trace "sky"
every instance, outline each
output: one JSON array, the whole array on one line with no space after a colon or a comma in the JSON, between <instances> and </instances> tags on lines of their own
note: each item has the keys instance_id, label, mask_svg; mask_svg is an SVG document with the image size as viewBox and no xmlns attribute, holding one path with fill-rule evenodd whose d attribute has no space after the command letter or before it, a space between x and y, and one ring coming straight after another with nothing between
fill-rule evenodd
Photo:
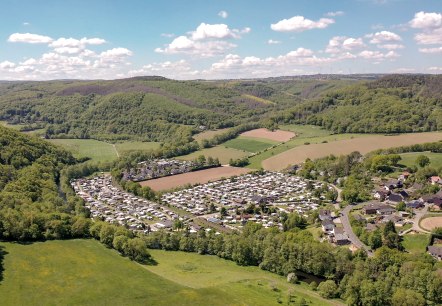
<instances>
[{"instance_id":1,"label":"sky","mask_svg":"<svg viewBox=\"0 0 442 306\"><path fill-rule=\"evenodd\" d=\"M0 8L0 80L99 79L111 79L157 75L175 79L233 79L315 74L396 73L442 73L442 0L207 0L21 0L1 0Z\"/></svg>"}]
</instances>

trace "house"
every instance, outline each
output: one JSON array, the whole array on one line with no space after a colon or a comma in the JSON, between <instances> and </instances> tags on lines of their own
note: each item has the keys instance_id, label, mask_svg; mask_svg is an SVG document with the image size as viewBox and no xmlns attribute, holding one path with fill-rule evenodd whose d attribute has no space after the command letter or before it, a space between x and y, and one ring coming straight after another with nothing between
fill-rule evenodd
<instances>
[{"instance_id":1,"label":"house","mask_svg":"<svg viewBox=\"0 0 442 306\"><path fill-rule=\"evenodd\" d=\"M322 208L319 212L319 218L321 221L326 220L332 220L332 218L330 210L322 210Z\"/></svg>"},{"instance_id":2,"label":"house","mask_svg":"<svg viewBox=\"0 0 442 306\"><path fill-rule=\"evenodd\" d=\"M335 225L330 219L326 219L321 222L323 232L332 232L335 227Z\"/></svg>"},{"instance_id":3,"label":"house","mask_svg":"<svg viewBox=\"0 0 442 306\"><path fill-rule=\"evenodd\" d=\"M434 176L430 177L429 181L430 181L432 185L438 184L441 185L442 183L442 179L438 176Z\"/></svg>"},{"instance_id":4,"label":"house","mask_svg":"<svg viewBox=\"0 0 442 306\"><path fill-rule=\"evenodd\" d=\"M355 220L357 221L361 221L362 222L367 220L359 214L355 214L357 215L354 215Z\"/></svg>"},{"instance_id":5,"label":"house","mask_svg":"<svg viewBox=\"0 0 442 306\"><path fill-rule=\"evenodd\" d=\"M338 245L344 245L350 243L349 238L348 236L342 228L336 228L338 227L334 228L333 233L334 236L333 241Z\"/></svg>"},{"instance_id":6,"label":"house","mask_svg":"<svg viewBox=\"0 0 442 306\"><path fill-rule=\"evenodd\" d=\"M402 188L403 186L403 184L401 180L390 180L384 184L384 188L389 191L391 191L397 188Z\"/></svg>"},{"instance_id":7,"label":"house","mask_svg":"<svg viewBox=\"0 0 442 306\"><path fill-rule=\"evenodd\" d=\"M383 206L378 208L376 212L378 214L383 216L390 215L396 212L396 209L393 208L387 205L385 205Z\"/></svg>"},{"instance_id":8,"label":"house","mask_svg":"<svg viewBox=\"0 0 442 306\"><path fill-rule=\"evenodd\" d=\"M407 171L404 171L399 177L398 179L402 181L403 181L407 180L410 175L411 174Z\"/></svg>"},{"instance_id":9,"label":"house","mask_svg":"<svg viewBox=\"0 0 442 306\"><path fill-rule=\"evenodd\" d=\"M431 256L440 261L441 259L442 261L442 246L428 246L428 252Z\"/></svg>"},{"instance_id":10,"label":"house","mask_svg":"<svg viewBox=\"0 0 442 306\"><path fill-rule=\"evenodd\" d=\"M378 208L385 205L379 202L374 201L365 205L362 209L362 213L367 215L376 214Z\"/></svg>"},{"instance_id":11,"label":"house","mask_svg":"<svg viewBox=\"0 0 442 306\"><path fill-rule=\"evenodd\" d=\"M390 193L390 191L384 190L377 190L374 194L374 198L380 201L384 201L386 198Z\"/></svg>"},{"instance_id":12,"label":"house","mask_svg":"<svg viewBox=\"0 0 442 306\"><path fill-rule=\"evenodd\" d=\"M393 204L397 204L403 201L404 200L401 194L393 193L391 193L387 198L387 200L388 202Z\"/></svg>"},{"instance_id":13,"label":"house","mask_svg":"<svg viewBox=\"0 0 442 306\"><path fill-rule=\"evenodd\" d=\"M367 223L366 228L365 226L366 231L370 232L375 231L378 227L378 225L376 224L371 223Z\"/></svg>"},{"instance_id":14,"label":"house","mask_svg":"<svg viewBox=\"0 0 442 306\"><path fill-rule=\"evenodd\" d=\"M421 201L415 200L413 201L409 201L411 202L406 203L406 207L409 208L416 209L424 207L424 205Z\"/></svg>"},{"instance_id":15,"label":"house","mask_svg":"<svg viewBox=\"0 0 442 306\"><path fill-rule=\"evenodd\" d=\"M439 207L439 209L442 208L442 198L437 197L439 198L434 198L433 203L433 205Z\"/></svg>"}]
</instances>

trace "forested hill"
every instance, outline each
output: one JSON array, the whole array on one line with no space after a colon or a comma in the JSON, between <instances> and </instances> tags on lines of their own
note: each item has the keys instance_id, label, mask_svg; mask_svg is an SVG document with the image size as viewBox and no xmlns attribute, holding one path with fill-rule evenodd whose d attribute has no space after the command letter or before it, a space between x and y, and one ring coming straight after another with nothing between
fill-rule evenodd
<instances>
[{"instance_id":1,"label":"forested hill","mask_svg":"<svg viewBox=\"0 0 442 306\"><path fill-rule=\"evenodd\" d=\"M61 168L69 164L73 164L75 160L71 154L40 139L28 136L16 131L0 126L0 239L15 240L33 240L47 238L62 238L67 236L66 225L71 224L77 220L73 216L74 212L84 212L81 203L67 202L59 195L58 183Z\"/></svg>"},{"instance_id":2,"label":"forested hill","mask_svg":"<svg viewBox=\"0 0 442 306\"><path fill-rule=\"evenodd\" d=\"M306 102L296 106L289 111L279 116L277 120L314 124L339 133L353 132L360 133L387 133L427 131L442 130L442 75L390 75L375 81L356 84L328 93L318 100Z\"/></svg>"},{"instance_id":3,"label":"forested hill","mask_svg":"<svg viewBox=\"0 0 442 306\"><path fill-rule=\"evenodd\" d=\"M291 78L233 81L176 81L158 77L139 77L128 79L105 81L59 81L37 82L8 82L0 83L0 120L6 121L10 124L21 124L25 130L44 128L47 138L91 138L108 140L121 139L136 139L148 141L173 142L177 144L190 141L193 134L199 131L200 125L210 129L229 127L249 122L259 122L277 111L282 111L310 98L319 96L325 92L360 80L356 77L351 79Z\"/></svg>"}]
</instances>

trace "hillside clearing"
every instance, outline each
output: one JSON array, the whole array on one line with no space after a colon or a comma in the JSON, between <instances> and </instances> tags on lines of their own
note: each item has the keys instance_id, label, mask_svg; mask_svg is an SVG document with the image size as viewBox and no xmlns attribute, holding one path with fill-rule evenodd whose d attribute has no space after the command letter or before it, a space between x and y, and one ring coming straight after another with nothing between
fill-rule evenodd
<instances>
[{"instance_id":1,"label":"hillside clearing","mask_svg":"<svg viewBox=\"0 0 442 306\"><path fill-rule=\"evenodd\" d=\"M283 142L287 141L296 136L296 134L292 132L288 131L279 130L271 131L267 129L263 128L259 128L261 129L256 129L244 132L239 135L243 136L257 138L261 138L271 140L278 142Z\"/></svg>"},{"instance_id":2,"label":"hillside clearing","mask_svg":"<svg viewBox=\"0 0 442 306\"><path fill-rule=\"evenodd\" d=\"M92 161L97 162L106 162L115 160L117 157L115 150L111 144L105 142L92 139L48 139L52 143L61 146L72 153L76 158L80 158L89 157Z\"/></svg>"},{"instance_id":3,"label":"hillside clearing","mask_svg":"<svg viewBox=\"0 0 442 306\"><path fill-rule=\"evenodd\" d=\"M169 190L174 188L183 186L189 184L193 185L196 184L201 184L233 176L245 174L251 171L250 169L226 166L214 168L196 171L164 177L140 182L141 186L148 186L156 191Z\"/></svg>"},{"instance_id":4,"label":"hillside clearing","mask_svg":"<svg viewBox=\"0 0 442 306\"><path fill-rule=\"evenodd\" d=\"M251 152L252 153L261 151L275 145L279 143L279 142L262 138L256 138L240 136L236 138L228 141L222 144L222 145L226 147L244 151Z\"/></svg>"},{"instance_id":5,"label":"hillside clearing","mask_svg":"<svg viewBox=\"0 0 442 306\"><path fill-rule=\"evenodd\" d=\"M93 239L40 242L31 244L0 243L0 247L5 255L3 263L4 269L0 288L1 304L5 306L26 305L207 305L207 300L212 305L278 305L276 298L280 297L286 303L287 293L290 289L299 300L302 296L314 305L339 305L338 301L327 301L322 299L315 293L305 289L305 285L288 285L283 278L260 270L256 267L245 268L213 256L205 256L178 252L168 253L160 251L151 251L158 266L142 266L120 256L117 252L108 249ZM218 280L218 271L224 271L224 279ZM271 284L276 286L282 291L276 292L271 290ZM194 286L186 286L190 275Z\"/></svg>"},{"instance_id":6,"label":"hillside clearing","mask_svg":"<svg viewBox=\"0 0 442 306\"><path fill-rule=\"evenodd\" d=\"M437 169L438 168L442 167L442 153L422 152L414 152L412 153L408 153L400 154L401 158L402 158L400 162L399 163L404 165L408 167L413 166L417 166L416 161L417 157L421 155L424 155L430 158L430 166Z\"/></svg>"},{"instance_id":7,"label":"hillside clearing","mask_svg":"<svg viewBox=\"0 0 442 306\"><path fill-rule=\"evenodd\" d=\"M221 145L212 148L204 149L194 152L190 154L178 157L178 159L189 160L193 160L197 158L201 155L208 157L218 158L222 164L228 164L230 159L237 159L242 158L249 155L249 152L245 152L240 150L238 150L231 148L227 148Z\"/></svg>"},{"instance_id":8,"label":"hillside clearing","mask_svg":"<svg viewBox=\"0 0 442 306\"><path fill-rule=\"evenodd\" d=\"M372 135L360 138L348 139L327 143L313 144L301 146L294 148L264 160L262 163L263 168L267 170L281 170L292 164L298 164L304 162L306 158L314 159L324 157L331 154L338 155L348 154L354 151L358 151L362 154L378 149L403 146L421 143L432 142L438 141L442 139L442 133L434 132L430 133L413 133L394 136Z\"/></svg>"},{"instance_id":9,"label":"hillside clearing","mask_svg":"<svg viewBox=\"0 0 442 306\"><path fill-rule=\"evenodd\" d=\"M204 131L193 136L194 139L199 142L205 139L210 139L217 135L227 132L230 128L224 128L226 129L208 130Z\"/></svg>"}]
</instances>

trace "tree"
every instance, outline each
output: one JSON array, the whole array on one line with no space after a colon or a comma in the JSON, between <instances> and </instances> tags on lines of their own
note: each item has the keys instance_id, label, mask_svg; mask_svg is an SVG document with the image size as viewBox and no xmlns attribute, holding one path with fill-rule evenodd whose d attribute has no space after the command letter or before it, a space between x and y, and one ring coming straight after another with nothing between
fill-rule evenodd
<instances>
[{"instance_id":1,"label":"tree","mask_svg":"<svg viewBox=\"0 0 442 306\"><path fill-rule=\"evenodd\" d=\"M146 263L151 257L150 253L149 253L145 242L140 238L132 238L134 239L129 239L127 245L125 254L126 253L127 254L129 258L135 261L142 263Z\"/></svg>"},{"instance_id":2,"label":"tree","mask_svg":"<svg viewBox=\"0 0 442 306\"><path fill-rule=\"evenodd\" d=\"M392 297L392 301L391 301L393 306L422 306L426 305L426 302L422 294L413 290L402 288L398 288L394 293Z\"/></svg>"},{"instance_id":3,"label":"tree","mask_svg":"<svg viewBox=\"0 0 442 306\"><path fill-rule=\"evenodd\" d=\"M429 165L430 164L430 160L428 156L424 155L419 155L416 159L416 164L417 164L422 168L423 168Z\"/></svg>"},{"instance_id":4,"label":"tree","mask_svg":"<svg viewBox=\"0 0 442 306\"><path fill-rule=\"evenodd\" d=\"M336 283L332 280L326 280L328 281L321 282L318 287L319 294L323 297L326 298L333 298L336 296L338 287L337 287Z\"/></svg>"}]
</instances>

